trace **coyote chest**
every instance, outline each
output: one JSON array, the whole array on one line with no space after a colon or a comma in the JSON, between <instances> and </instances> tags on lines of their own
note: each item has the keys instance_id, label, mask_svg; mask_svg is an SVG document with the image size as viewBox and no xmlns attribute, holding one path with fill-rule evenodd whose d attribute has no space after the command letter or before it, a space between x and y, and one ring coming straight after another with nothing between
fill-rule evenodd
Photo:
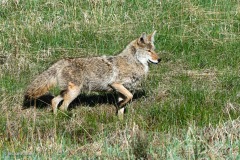
<instances>
[{"instance_id":1,"label":"coyote chest","mask_svg":"<svg viewBox=\"0 0 240 160\"><path fill-rule=\"evenodd\" d=\"M124 57L118 57L116 60L116 65L118 69L118 75L115 81L123 85L127 88L131 90L134 90L136 86L138 86L143 78L146 76L147 72L144 65L139 62L135 59L131 57L126 57L122 56Z\"/></svg>"}]
</instances>

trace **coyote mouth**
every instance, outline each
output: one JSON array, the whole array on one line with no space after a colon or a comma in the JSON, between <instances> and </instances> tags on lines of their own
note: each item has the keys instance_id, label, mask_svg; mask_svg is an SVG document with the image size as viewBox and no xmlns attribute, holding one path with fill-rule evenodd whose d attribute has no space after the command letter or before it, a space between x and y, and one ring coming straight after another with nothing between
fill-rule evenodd
<instances>
[{"instance_id":1,"label":"coyote mouth","mask_svg":"<svg viewBox=\"0 0 240 160\"><path fill-rule=\"evenodd\" d=\"M148 62L150 63L157 64L162 60L160 59L159 59L155 61L156 60L150 60L149 58Z\"/></svg>"}]
</instances>

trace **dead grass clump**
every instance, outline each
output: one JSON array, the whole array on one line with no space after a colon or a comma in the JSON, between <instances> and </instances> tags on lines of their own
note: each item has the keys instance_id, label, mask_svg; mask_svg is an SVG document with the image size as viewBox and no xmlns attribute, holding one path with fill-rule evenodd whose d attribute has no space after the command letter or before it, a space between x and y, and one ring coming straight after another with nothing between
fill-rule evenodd
<instances>
[{"instance_id":1,"label":"dead grass clump","mask_svg":"<svg viewBox=\"0 0 240 160\"><path fill-rule=\"evenodd\" d=\"M227 122L223 124L219 124L217 127L209 126L200 131L200 135L198 136L199 142L201 142L205 147L206 151L205 151L208 156L212 159L224 158L231 157L235 159L239 153L239 149L240 131L240 120L238 117L238 119L231 121L227 121Z\"/></svg>"},{"instance_id":2,"label":"dead grass clump","mask_svg":"<svg viewBox=\"0 0 240 160\"><path fill-rule=\"evenodd\" d=\"M135 159L148 159L148 151L149 143L147 135L144 132L138 131L133 138L132 142L131 143L132 151L135 157Z\"/></svg>"}]
</instances>

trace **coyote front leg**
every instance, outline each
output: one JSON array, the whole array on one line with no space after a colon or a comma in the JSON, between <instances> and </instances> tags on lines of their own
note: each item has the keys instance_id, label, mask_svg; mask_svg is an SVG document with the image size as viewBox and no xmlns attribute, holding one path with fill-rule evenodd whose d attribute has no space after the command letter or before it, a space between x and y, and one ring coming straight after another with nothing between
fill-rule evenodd
<instances>
[{"instance_id":1,"label":"coyote front leg","mask_svg":"<svg viewBox=\"0 0 240 160\"><path fill-rule=\"evenodd\" d=\"M118 103L117 109L117 113L120 119L123 119L124 109L125 109L124 107L133 97L132 93L127 90L122 84L117 83L113 83L112 85L111 83L111 87L115 89L120 95L119 99L120 101Z\"/></svg>"}]
</instances>

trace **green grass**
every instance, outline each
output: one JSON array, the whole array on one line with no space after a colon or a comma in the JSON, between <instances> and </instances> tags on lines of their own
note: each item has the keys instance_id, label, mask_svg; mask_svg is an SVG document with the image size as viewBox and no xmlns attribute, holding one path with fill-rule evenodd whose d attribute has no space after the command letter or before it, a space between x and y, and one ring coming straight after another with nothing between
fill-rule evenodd
<instances>
[{"instance_id":1,"label":"green grass","mask_svg":"<svg viewBox=\"0 0 240 160\"><path fill-rule=\"evenodd\" d=\"M239 71L240 49L239 45L240 35L240 3L236 0L229 1L225 0L200 1L196 0L178 1L174 0L166 1L108 0L64 1L48 0L4 1L0 1L0 156L4 159L23 158L38 159L75 158L128 159L141 158L164 159L239 159L240 151L239 131L240 127L239 117L240 111L240 85ZM151 65L149 76L142 86L145 93L128 105L128 110L123 121L119 121L115 114L115 110L112 100L113 95L96 94L82 95L78 99L81 103L75 103L69 112L53 115L50 107L21 110L24 91L29 83L40 73L45 70L56 61L64 57L86 57L106 55L115 55L123 50L128 43L139 36L144 32L150 33L157 29L155 40L156 49L163 60L160 65ZM55 88L52 93L57 94L59 89ZM99 101L93 101L95 97Z\"/></svg>"}]
</instances>

